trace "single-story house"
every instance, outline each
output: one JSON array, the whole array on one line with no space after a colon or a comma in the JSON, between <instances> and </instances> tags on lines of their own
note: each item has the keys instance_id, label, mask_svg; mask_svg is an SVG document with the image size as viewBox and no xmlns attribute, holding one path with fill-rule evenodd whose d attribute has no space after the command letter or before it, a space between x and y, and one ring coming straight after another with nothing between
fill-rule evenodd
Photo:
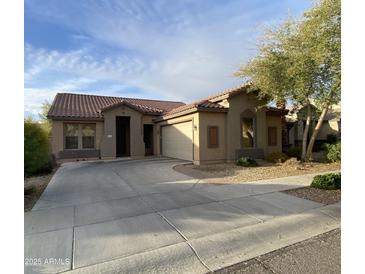
<instances>
[{"instance_id":1,"label":"single-story house","mask_svg":"<svg viewBox=\"0 0 365 274\"><path fill-rule=\"evenodd\" d=\"M291 109L285 118L286 122L286 132L287 132L284 143L289 147L297 146L301 146L303 138L303 136L306 120L306 115L307 111L306 107L301 107L297 109ZM336 136L339 140L341 137L341 108L340 104L331 106L324 118L324 120L317 136L314 149L316 151L321 149L323 143L327 142L328 135ZM311 105L311 119L309 131L309 139L312 134L320 116L320 112L313 103Z\"/></svg>"},{"instance_id":2,"label":"single-story house","mask_svg":"<svg viewBox=\"0 0 365 274\"><path fill-rule=\"evenodd\" d=\"M98 158L104 159L127 156L161 155L191 161L195 164L201 164L231 161L241 156L250 156L256 158L262 158L271 153L282 150L282 117L287 114L286 110L272 107L264 106L258 97L256 91L252 91L248 83L190 104L180 102L127 98L61 93L57 94L48 114L48 118L52 120L52 151L57 159L75 159Z\"/></svg>"}]
</instances>

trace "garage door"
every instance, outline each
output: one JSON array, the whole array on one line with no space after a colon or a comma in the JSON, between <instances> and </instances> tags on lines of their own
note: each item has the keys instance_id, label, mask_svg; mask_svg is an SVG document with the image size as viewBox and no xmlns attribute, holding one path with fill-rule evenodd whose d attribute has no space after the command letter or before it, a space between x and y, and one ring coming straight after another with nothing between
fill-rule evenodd
<instances>
[{"instance_id":1,"label":"garage door","mask_svg":"<svg viewBox=\"0 0 365 274\"><path fill-rule=\"evenodd\" d=\"M193 159L193 153L192 132L193 134L192 126L192 122L190 121L188 122L180 123L162 127L161 129L162 133L161 132L162 140L161 144L162 146L162 155L169 157L187 160L192 161Z\"/></svg>"}]
</instances>

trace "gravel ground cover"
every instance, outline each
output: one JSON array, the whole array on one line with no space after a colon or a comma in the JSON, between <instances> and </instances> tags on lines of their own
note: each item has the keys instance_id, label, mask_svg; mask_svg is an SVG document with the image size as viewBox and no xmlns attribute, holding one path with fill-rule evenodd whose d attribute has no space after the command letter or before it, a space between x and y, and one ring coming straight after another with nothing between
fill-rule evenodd
<instances>
[{"instance_id":1,"label":"gravel ground cover","mask_svg":"<svg viewBox=\"0 0 365 274\"><path fill-rule=\"evenodd\" d=\"M234 183L245 182L268 179L307 174L330 171L338 171L341 167L341 163L319 163L317 162L302 164L296 161L290 160L282 164L274 164L262 160L258 160L259 167L246 167L238 166L233 163L229 163L197 166L192 165L183 165L175 166L175 170L198 179L206 179L207 182L212 183Z\"/></svg>"},{"instance_id":2,"label":"gravel ground cover","mask_svg":"<svg viewBox=\"0 0 365 274\"><path fill-rule=\"evenodd\" d=\"M286 193L297 197L306 199L325 204L331 204L336 203L341 201L341 190L328 190L318 189L310 187L302 187L304 188L300 188L282 191Z\"/></svg>"},{"instance_id":3,"label":"gravel ground cover","mask_svg":"<svg viewBox=\"0 0 365 274\"><path fill-rule=\"evenodd\" d=\"M24 179L24 188L25 192L24 197L24 210L25 212L30 211L38 200L44 190L47 186L56 171L57 171L58 167L54 168L53 172L49 174L39 176L35 176L27 178Z\"/></svg>"}]
</instances>

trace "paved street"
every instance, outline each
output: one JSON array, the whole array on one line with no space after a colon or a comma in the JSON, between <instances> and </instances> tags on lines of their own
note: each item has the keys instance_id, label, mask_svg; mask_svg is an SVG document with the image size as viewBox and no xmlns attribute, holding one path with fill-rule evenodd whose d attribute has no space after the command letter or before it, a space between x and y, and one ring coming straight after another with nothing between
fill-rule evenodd
<instances>
[{"instance_id":1,"label":"paved street","mask_svg":"<svg viewBox=\"0 0 365 274\"><path fill-rule=\"evenodd\" d=\"M340 204L327 206L278 192L287 189L308 185L313 175L298 176L240 184L210 185L172 170L174 165L185 162L167 158L147 158L142 160L126 160L66 163L57 172L31 212L25 213L25 273L53 273L69 271L79 273L204 273L222 268L263 254L334 229L340 226Z\"/></svg>"},{"instance_id":2,"label":"paved street","mask_svg":"<svg viewBox=\"0 0 365 274\"><path fill-rule=\"evenodd\" d=\"M281 274L294 273L301 274L314 273L337 274L341 273L341 233L340 229L335 229L335 230L313 237L309 239L255 258L214 272L216 274L274 274L272 273Z\"/></svg>"}]
</instances>

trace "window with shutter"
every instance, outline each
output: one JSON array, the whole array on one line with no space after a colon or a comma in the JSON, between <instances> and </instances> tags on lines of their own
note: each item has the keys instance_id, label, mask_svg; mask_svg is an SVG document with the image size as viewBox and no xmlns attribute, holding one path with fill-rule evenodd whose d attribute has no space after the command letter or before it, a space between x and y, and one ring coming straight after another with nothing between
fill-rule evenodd
<instances>
[{"instance_id":1,"label":"window with shutter","mask_svg":"<svg viewBox=\"0 0 365 274\"><path fill-rule=\"evenodd\" d=\"M218 127L216 126L208 126L208 147L211 148L217 148L219 146L218 139Z\"/></svg>"},{"instance_id":2,"label":"window with shutter","mask_svg":"<svg viewBox=\"0 0 365 274\"><path fill-rule=\"evenodd\" d=\"M271 146L277 146L277 128L275 127L268 127L268 145Z\"/></svg>"}]
</instances>

